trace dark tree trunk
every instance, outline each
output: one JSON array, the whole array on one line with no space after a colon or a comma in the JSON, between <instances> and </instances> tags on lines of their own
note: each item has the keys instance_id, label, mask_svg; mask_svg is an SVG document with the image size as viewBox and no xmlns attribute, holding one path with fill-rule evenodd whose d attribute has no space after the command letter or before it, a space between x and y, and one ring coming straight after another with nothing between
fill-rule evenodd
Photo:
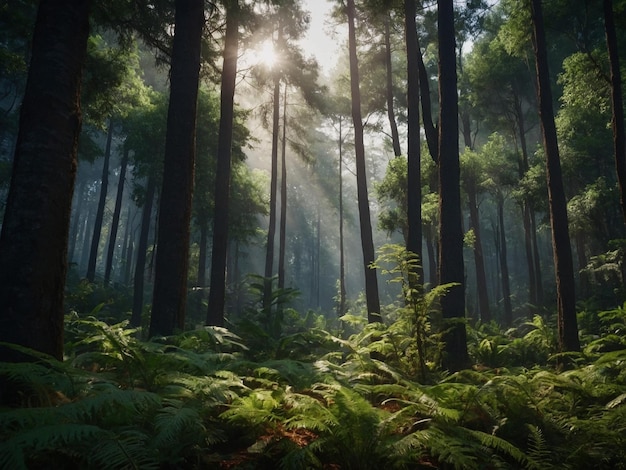
<instances>
[{"instance_id":1,"label":"dark tree trunk","mask_svg":"<svg viewBox=\"0 0 626 470\"><path fill-rule=\"evenodd\" d=\"M361 240L363 255L363 264L365 272L365 288L368 317L369 322L381 321L379 294L378 290L377 273L371 266L375 259L375 255L370 214L365 159L365 154L361 108L360 84L356 46L355 18L356 14L354 0L348 0L347 7L349 38L350 75L351 89L351 104L354 127L357 182L357 193L361 234Z\"/></svg>"},{"instance_id":2,"label":"dark tree trunk","mask_svg":"<svg viewBox=\"0 0 626 470\"><path fill-rule=\"evenodd\" d=\"M625 225L626 223L626 132L623 105L622 82L618 49L618 44L614 20L613 4L612 0L603 0L603 4L606 38L611 74L610 72L611 89L612 119L613 139L616 169L620 190L620 202Z\"/></svg>"},{"instance_id":3,"label":"dark tree trunk","mask_svg":"<svg viewBox=\"0 0 626 470\"><path fill-rule=\"evenodd\" d=\"M499 254L504 310L504 320L503 322L505 327L510 327L513 321L512 314L511 296L508 264L507 255L507 246L505 229L504 224L504 201L502 195L497 195L497 202L498 222L499 230Z\"/></svg>"},{"instance_id":4,"label":"dark tree trunk","mask_svg":"<svg viewBox=\"0 0 626 470\"><path fill-rule=\"evenodd\" d=\"M439 75L439 95L440 109L439 132L439 204L440 208L439 263L439 284L455 283L441 300L442 317L450 322L445 326L444 339L445 348L443 362L443 367L451 371L457 371L467 366L469 362L467 348L465 324L461 321L465 315L465 301L462 218L461 212L458 110L455 38L453 0L438 0Z\"/></svg>"},{"instance_id":5,"label":"dark tree trunk","mask_svg":"<svg viewBox=\"0 0 626 470\"><path fill-rule=\"evenodd\" d=\"M386 81L386 90L387 112L389 122L391 131L392 142L394 154L396 157L402 154L399 137L394 108L393 81L392 59L392 55L390 37L390 18L388 13L385 18L385 29L384 33L385 49Z\"/></svg>"},{"instance_id":6,"label":"dark tree trunk","mask_svg":"<svg viewBox=\"0 0 626 470\"><path fill-rule=\"evenodd\" d=\"M92 237L89 259L87 269L86 277L89 282L94 282L95 278L97 258L101 235L108 188L108 181L110 161L112 137L113 136L114 126L110 118L107 134L103 166L99 199Z\"/></svg>"},{"instance_id":7,"label":"dark tree trunk","mask_svg":"<svg viewBox=\"0 0 626 470\"><path fill-rule=\"evenodd\" d=\"M277 75L274 80L273 107L273 118L272 139L271 162L270 191L270 210L265 262L263 308L268 312L271 307L273 267L274 259L274 244L276 228L278 163L278 139L280 112L280 80Z\"/></svg>"},{"instance_id":8,"label":"dark tree trunk","mask_svg":"<svg viewBox=\"0 0 626 470\"><path fill-rule=\"evenodd\" d=\"M543 286L540 255L539 254L538 237L536 219L535 211L531 208L530 212L531 228L531 237L533 253L533 260L535 275L535 281L536 285L535 290L538 305L543 305L544 301Z\"/></svg>"},{"instance_id":9,"label":"dark tree trunk","mask_svg":"<svg viewBox=\"0 0 626 470\"><path fill-rule=\"evenodd\" d=\"M435 247L435 228L432 224L428 224L425 229L425 238L428 257L429 263L429 283L433 286L437 284L437 255Z\"/></svg>"},{"instance_id":10,"label":"dark tree trunk","mask_svg":"<svg viewBox=\"0 0 626 470\"><path fill-rule=\"evenodd\" d=\"M286 157L286 139L287 117L287 93L288 87L286 84L283 94L283 122L282 131L281 154L281 180L280 199L281 203L280 208L279 243L278 276L278 288L282 290L285 286L285 267L286 245L286 232L287 210L287 180Z\"/></svg>"},{"instance_id":11,"label":"dark tree trunk","mask_svg":"<svg viewBox=\"0 0 626 470\"><path fill-rule=\"evenodd\" d=\"M126 171L129 157L129 149L125 148L124 151L121 163L120 172L115 205L111 223L110 230L105 267L104 279L104 283L108 284L110 280L112 268L114 252L115 248L121 210Z\"/></svg>"},{"instance_id":12,"label":"dark tree trunk","mask_svg":"<svg viewBox=\"0 0 626 470\"><path fill-rule=\"evenodd\" d=\"M419 68L418 57L420 53L418 45L416 19L416 0L405 0L404 4L405 12L405 39L407 55L407 91L408 115L407 119L408 131L407 174L407 221L408 231L406 245L408 251L416 254L418 258L417 280L420 285L424 284L423 273L422 225L421 206L422 202L421 191L421 152L419 108L420 104L419 93Z\"/></svg>"},{"instance_id":13,"label":"dark tree trunk","mask_svg":"<svg viewBox=\"0 0 626 470\"><path fill-rule=\"evenodd\" d=\"M488 297L488 293L484 259L482 247L479 212L475 188L467 188L468 201L469 205L470 224L475 236L473 249L475 264L475 270L480 314L480 318L483 323L491 322L491 311Z\"/></svg>"},{"instance_id":14,"label":"dark tree trunk","mask_svg":"<svg viewBox=\"0 0 626 470\"><path fill-rule=\"evenodd\" d=\"M80 102L80 85L89 29L88 17L90 2L82 0L60 1L42 0L39 5L33 38L30 67L20 114L19 130L14 156L11 184L8 196L0 240L0 341L14 343L46 353L60 360L63 358L63 310L64 290L67 267L67 251L72 197L76 172L77 143L81 125ZM2 349L0 355L2 360L20 360L25 358Z\"/></svg>"},{"instance_id":15,"label":"dark tree trunk","mask_svg":"<svg viewBox=\"0 0 626 470\"><path fill-rule=\"evenodd\" d=\"M425 66L419 43L419 37L416 35L418 51L417 59L418 61L419 81L424 129L430 155L433 161L437 162L439 151L438 130L434 123L432 115L432 110L430 92L430 85L428 73Z\"/></svg>"},{"instance_id":16,"label":"dark tree trunk","mask_svg":"<svg viewBox=\"0 0 626 470\"><path fill-rule=\"evenodd\" d=\"M141 317L144 303L144 290L146 263L148 244L148 239L150 231L150 225L152 218L152 210L154 198L156 190L156 185L153 177L149 177L147 184L144 204L142 214L140 234L137 249L137 258L135 264L133 306L130 325L134 327L141 326L142 321Z\"/></svg>"},{"instance_id":17,"label":"dark tree trunk","mask_svg":"<svg viewBox=\"0 0 626 470\"><path fill-rule=\"evenodd\" d=\"M575 296L575 283L567 216L566 200L563 185L557 136L552 105L546 42L544 28L541 0L531 0L531 13L533 28L534 49L536 61L537 92L544 147L546 154L546 168L553 250L556 277L558 320L559 346L562 351L576 351L580 349L577 326Z\"/></svg>"},{"instance_id":18,"label":"dark tree trunk","mask_svg":"<svg viewBox=\"0 0 626 470\"><path fill-rule=\"evenodd\" d=\"M164 159L164 176L159 209L158 240L159 245L156 259L152 314L150 325L150 336L173 334L176 328L183 330L186 307L191 209L194 179L196 117L199 76L201 40L204 21L204 0L176 0L175 26L170 75L170 95Z\"/></svg>"},{"instance_id":19,"label":"dark tree trunk","mask_svg":"<svg viewBox=\"0 0 626 470\"><path fill-rule=\"evenodd\" d=\"M231 150L233 137L234 97L236 82L238 47L239 4L237 0L231 0L227 5L227 18L225 44L223 54L223 69L222 74L220 124L218 143L215 196L215 211L211 263L211 276L207 317L207 325L223 326L226 291L226 267L228 247L228 233L231 169Z\"/></svg>"}]
</instances>

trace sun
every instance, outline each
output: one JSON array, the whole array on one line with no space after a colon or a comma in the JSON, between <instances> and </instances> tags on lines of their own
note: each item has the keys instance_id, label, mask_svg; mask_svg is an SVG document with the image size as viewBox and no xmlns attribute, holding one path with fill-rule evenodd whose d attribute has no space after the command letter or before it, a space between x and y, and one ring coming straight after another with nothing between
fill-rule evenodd
<instances>
[{"instance_id":1,"label":"sun","mask_svg":"<svg viewBox=\"0 0 626 470\"><path fill-rule=\"evenodd\" d=\"M257 63L264 65L270 69L278 62L278 58L271 39L268 39L259 45L257 52Z\"/></svg>"}]
</instances>

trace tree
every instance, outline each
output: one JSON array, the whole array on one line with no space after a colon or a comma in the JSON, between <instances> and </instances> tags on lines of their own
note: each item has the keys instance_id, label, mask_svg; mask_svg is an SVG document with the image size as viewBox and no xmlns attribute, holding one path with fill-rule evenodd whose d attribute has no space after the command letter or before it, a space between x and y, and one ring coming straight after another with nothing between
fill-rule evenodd
<instances>
[{"instance_id":1,"label":"tree","mask_svg":"<svg viewBox=\"0 0 626 470\"><path fill-rule=\"evenodd\" d=\"M439 102L440 106L438 152L439 180L439 250L438 281L440 285L453 283L453 285L441 301L442 317L447 321L444 332L445 354L443 360L443 367L451 371L456 371L466 367L468 360L465 325L463 321L465 314L465 299L463 249L463 233L461 221L458 108L453 0L438 0L439 78Z\"/></svg>"},{"instance_id":2,"label":"tree","mask_svg":"<svg viewBox=\"0 0 626 470\"><path fill-rule=\"evenodd\" d=\"M90 2L81 0L54 1L42 0L39 5L33 38L31 59L26 87L21 109L19 131L15 152L11 183L0 239L0 340L26 346L51 355L60 360L63 356L63 308L70 212L77 160L77 146L81 123L80 100L80 86L89 30L88 18ZM3 359L20 359L4 350Z\"/></svg>"},{"instance_id":3,"label":"tree","mask_svg":"<svg viewBox=\"0 0 626 470\"><path fill-rule=\"evenodd\" d=\"M177 0L170 78L171 85L165 148L164 176L159 209L158 240L159 245L156 258L153 306L150 327L150 335L171 335L175 329L184 327L189 256L189 237L194 176L196 114L200 61L201 40L204 21L204 2L200 0Z\"/></svg>"},{"instance_id":4,"label":"tree","mask_svg":"<svg viewBox=\"0 0 626 470\"><path fill-rule=\"evenodd\" d=\"M408 138L407 165L407 232L406 247L409 252L416 254L418 258L417 275L418 282L423 283L422 219L421 208L422 203L421 172L421 153L419 108L420 104L419 93L419 58L420 54L415 16L416 16L416 0L405 0L404 4L405 10L405 36L407 60L407 98L408 108L407 112Z\"/></svg>"},{"instance_id":5,"label":"tree","mask_svg":"<svg viewBox=\"0 0 626 470\"><path fill-rule=\"evenodd\" d=\"M361 234L361 241L365 274L365 289L368 318L369 323L381 320L377 275L376 269L372 267L375 257L372 232L367 185L367 176L365 162L365 152L363 136L363 125L361 113L361 101L359 83L359 73L356 44L355 21L356 12L354 0L348 0L346 10L348 21L351 95L351 106L354 132L357 178L357 193Z\"/></svg>"},{"instance_id":6,"label":"tree","mask_svg":"<svg viewBox=\"0 0 626 470\"><path fill-rule=\"evenodd\" d=\"M531 0L531 12L533 32L533 42L536 64L537 93L544 148L546 155L546 170L554 262L556 281L559 346L562 351L576 351L580 349L576 315L574 272L568 226L566 201L562 178L558 143L553 111L546 43L541 0Z\"/></svg>"},{"instance_id":7,"label":"tree","mask_svg":"<svg viewBox=\"0 0 626 470\"><path fill-rule=\"evenodd\" d=\"M624 114L623 103L622 82L617 37L614 19L613 0L603 0L603 8L605 27L606 40L609 57L610 71L611 100L612 112L612 122L614 149L615 164L620 190L620 201L625 224L626 222L626 128Z\"/></svg>"},{"instance_id":8,"label":"tree","mask_svg":"<svg viewBox=\"0 0 626 470\"><path fill-rule=\"evenodd\" d=\"M221 105L217 157L217 165L215 183L215 208L211 265L211 276L207 318L207 325L224 326L224 313L226 282L226 257L228 245L229 204L231 171L231 149L233 137L234 97L237 67L238 45L239 5L237 0L232 0L226 3L226 28L223 61L221 96Z\"/></svg>"}]
</instances>

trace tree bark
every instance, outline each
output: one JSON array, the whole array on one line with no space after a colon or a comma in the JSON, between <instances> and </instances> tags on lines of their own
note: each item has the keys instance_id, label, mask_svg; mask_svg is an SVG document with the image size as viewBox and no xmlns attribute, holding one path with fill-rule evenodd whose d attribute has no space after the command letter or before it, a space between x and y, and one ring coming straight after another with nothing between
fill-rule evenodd
<instances>
[{"instance_id":1,"label":"tree bark","mask_svg":"<svg viewBox=\"0 0 626 470\"><path fill-rule=\"evenodd\" d=\"M416 272L418 285L423 285L424 281L423 276L422 221L421 206L422 202L421 173L421 152L419 106L420 106L419 91L420 82L419 77L419 66L418 57L420 53L418 45L416 19L416 0L405 0L404 4L405 14L405 39L407 55L407 99L408 107L407 111L408 139L407 166L407 236L406 247L408 251L417 255L418 259L418 267Z\"/></svg>"},{"instance_id":2,"label":"tree bark","mask_svg":"<svg viewBox=\"0 0 626 470\"><path fill-rule=\"evenodd\" d=\"M129 149L125 148L121 162L119 179L118 183L116 199L114 210L110 227L109 239L107 249L107 255L105 264L104 283L108 284L110 280L117 235L121 210L126 171L129 157Z\"/></svg>"},{"instance_id":3,"label":"tree bark","mask_svg":"<svg viewBox=\"0 0 626 470\"><path fill-rule=\"evenodd\" d=\"M365 158L365 154L361 108L360 84L356 46L355 18L356 14L354 0L348 0L347 7L349 38L349 50L351 97L351 106L354 129L357 182L357 194L361 235L361 241L365 274L365 288L368 317L368 322L376 322L381 321L379 294L378 290L377 273L371 266L375 259L371 220L370 215Z\"/></svg>"},{"instance_id":4,"label":"tree bark","mask_svg":"<svg viewBox=\"0 0 626 470\"><path fill-rule=\"evenodd\" d=\"M236 79L239 36L238 32L239 18L239 6L237 0L231 0L227 5L226 34L223 55L223 66L220 105L221 109L220 116L215 194L215 209L211 263L210 287L207 316L207 325L223 326L226 291L226 269L228 246L228 235L231 169L231 154L234 112L234 96L236 84Z\"/></svg>"},{"instance_id":5,"label":"tree bark","mask_svg":"<svg viewBox=\"0 0 626 470\"><path fill-rule=\"evenodd\" d=\"M342 317L346 311L346 293L345 270L344 230L343 192L343 131L342 127L343 119L341 116L339 119L339 172L338 176L339 192L339 234L340 262L339 285L339 295L338 318Z\"/></svg>"},{"instance_id":6,"label":"tree bark","mask_svg":"<svg viewBox=\"0 0 626 470\"><path fill-rule=\"evenodd\" d=\"M603 0L603 6L607 47L609 56L610 70L613 138L615 163L618 181L620 189L620 202L624 222L626 225L626 131L623 104L622 82L619 57L618 44L614 20L613 4L612 0Z\"/></svg>"},{"instance_id":7,"label":"tree bark","mask_svg":"<svg viewBox=\"0 0 626 470\"><path fill-rule=\"evenodd\" d=\"M424 129L429 152L433 161L437 162L439 153L438 130L433 121L432 114L432 109L430 93L430 85L428 73L424 62L419 43L419 36L416 35L418 52L417 58L418 62L419 77L419 81Z\"/></svg>"},{"instance_id":8,"label":"tree bark","mask_svg":"<svg viewBox=\"0 0 626 470\"><path fill-rule=\"evenodd\" d=\"M394 108L393 83L392 54L390 36L390 20L389 13L386 13L385 20L384 40L385 44L386 87L387 113L391 131L392 143L394 154L397 157L402 154L398 130Z\"/></svg>"},{"instance_id":9,"label":"tree bark","mask_svg":"<svg viewBox=\"0 0 626 470\"><path fill-rule=\"evenodd\" d=\"M175 28L170 76L170 95L166 136L164 164L164 176L159 211L158 236L159 243L156 260L152 315L150 325L150 336L173 334L176 328L183 329L186 307L191 209L194 179L196 116L200 63L201 40L204 21L204 0L176 0Z\"/></svg>"},{"instance_id":10,"label":"tree bark","mask_svg":"<svg viewBox=\"0 0 626 470\"><path fill-rule=\"evenodd\" d=\"M109 123L105 148L103 167L102 173L99 199L91 242L90 252L87 270L86 277L89 282L94 282L95 278L97 258L101 235L108 188L108 181L112 138L114 130L114 126L110 118Z\"/></svg>"},{"instance_id":11,"label":"tree bark","mask_svg":"<svg viewBox=\"0 0 626 470\"><path fill-rule=\"evenodd\" d=\"M61 360L63 356L63 307L70 217L77 162L77 145L81 124L80 101L80 86L89 29L88 19L90 2L82 0L42 0L39 5L32 43L32 56L21 111L11 181L0 239L0 341L14 343L40 351ZM1 360L18 360L27 359L4 348L0 351Z\"/></svg>"},{"instance_id":12,"label":"tree bark","mask_svg":"<svg viewBox=\"0 0 626 470\"><path fill-rule=\"evenodd\" d=\"M546 153L546 168L553 252L556 280L559 345L561 351L576 351L580 349L576 316L574 272L569 234L565 193L563 185L557 136L552 105L546 42L544 28L541 0L531 0L531 12L533 31L533 42L536 64L537 93L544 148Z\"/></svg>"},{"instance_id":13,"label":"tree bark","mask_svg":"<svg viewBox=\"0 0 626 470\"><path fill-rule=\"evenodd\" d=\"M465 324L461 321L465 316L465 301L462 218L461 212L458 111L455 38L453 0L438 0L439 75L439 97L440 107L438 156L439 170L439 222L440 226L439 245L439 285L455 283L441 300L442 317L447 321L444 337L445 350L443 360L443 368L456 372L469 364L467 349Z\"/></svg>"}]
</instances>

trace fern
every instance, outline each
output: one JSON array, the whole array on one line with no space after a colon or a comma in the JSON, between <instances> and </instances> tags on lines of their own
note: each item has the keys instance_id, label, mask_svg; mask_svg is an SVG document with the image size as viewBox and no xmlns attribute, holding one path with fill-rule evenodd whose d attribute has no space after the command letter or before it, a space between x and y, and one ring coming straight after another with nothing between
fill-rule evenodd
<instances>
[{"instance_id":1,"label":"fern","mask_svg":"<svg viewBox=\"0 0 626 470\"><path fill-rule=\"evenodd\" d=\"M94 447L91 459L92 465L96 468L109 469L119 469L148 470L160 468L160 464L157 450L153 445L149 436L138 430L137 429L124 431L118 435L110 435L106 438L100 440L98 444Z\"/></svg>"}]
</instances>

